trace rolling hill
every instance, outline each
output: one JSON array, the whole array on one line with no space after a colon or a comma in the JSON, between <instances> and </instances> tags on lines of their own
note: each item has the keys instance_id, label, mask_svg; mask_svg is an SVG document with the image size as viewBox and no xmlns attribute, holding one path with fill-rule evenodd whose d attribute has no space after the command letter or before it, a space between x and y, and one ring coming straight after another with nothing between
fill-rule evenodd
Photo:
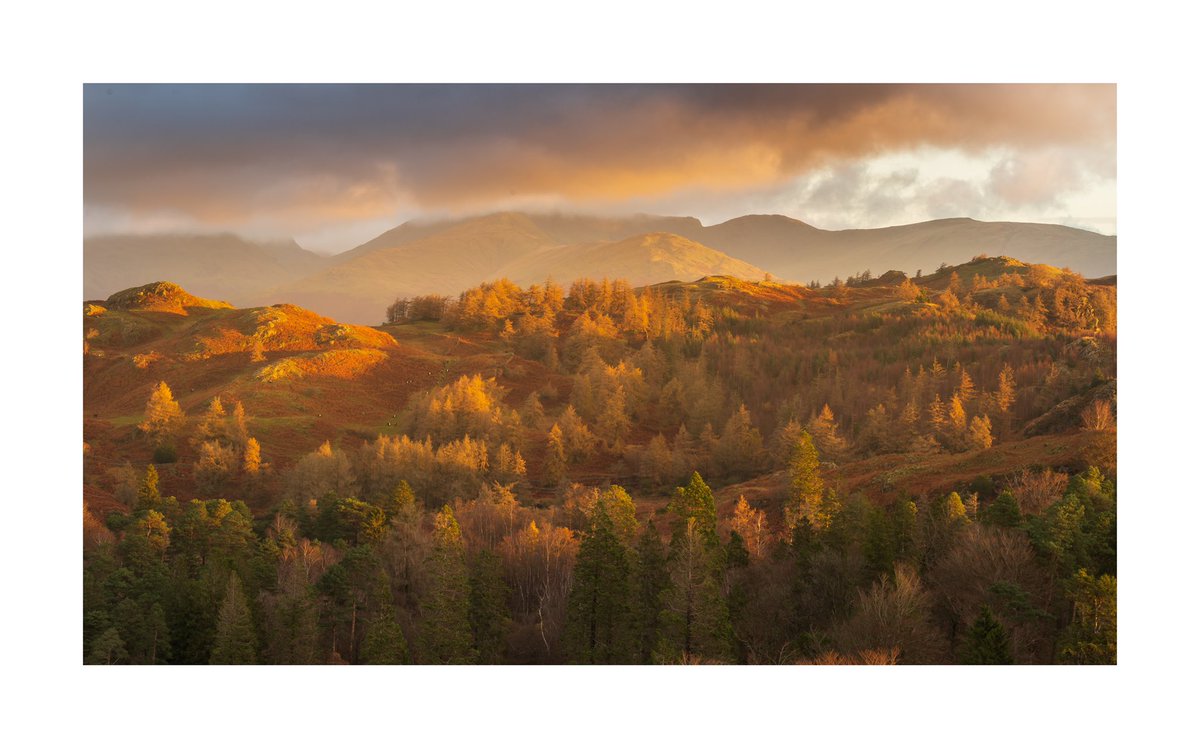
<instances>
[{"instance_id":1,"label":"rolling hill","mask_svg":"<svg viewBox=\"0 0 1200 748\"><path fill-rule=\"evenodd\" d=\"M200 295L226 299L236 304L264 303L264 292L269 286L311 273L327 262L326 258L303 249L293 241L255 242L228 233L207 235L115 235L84 239L84 299L102 299L119 290L168 278Z\"/></svg>"},{"instance_id":2,"label":"rolling hill","mask_svg":"<svg viewBox=\"0 0 1200 748\"><path fill-rule=\"evenodd\" d=\"M665 226L683 229L690 223L685 219L642 218L627 220L528 216L520 213L504 213L442 225L431 231L402 227L356 249L320 272L277 288L272 293L336 317L362 323L379 322L388 304L398 297L433 293L455 295L483 280L506 277L520 284L540 283L551 277L565 283L579 276L625 278L638 285L673 280L684 280L711 274L725 274L748 278L762 277L765 271L678 235L661 232L629 234L625 232Z\"/></svg>"},{"instance_id":3,"label":"rolling hill","mask_svg":"<svg viewBox=\"0 0 1200 748\"><path fill-rule=\"evenodd\" d=\"M101 237L84 240L85 299L100 299L118 290L167 277L201 295L225 299L240 306L292 302L342 320L366 324L380 322L387 305L397 297L430 294L456 295L484 280L505 277L522 284L581 276L625 278L638 285L716 275L759 279L765 272L792 282L829 281L871 269L931 273L943 263L958 264L980 254L1013 256L1027 262L1070 268L1089 278L1116 273L1116 237L1049 224L981 222L962 218L875 229L827 231L779 214L744 216L707 227L694 218L654 216L604 217L506 212L454 220L407 222L349 251L327 258L305 251L292 242L256 243L232 235Z\"/></svg>"},{"instance_id":4,"label":"rolling hill","mask_svg":"<svg viewBox=\"0 0 1200 748\"><path fill-rule=\"evenodd\" d=\"M624 279L635 285L648 285L665 281L691 279L707 275L725 275L748 279L761 278L765 271L752 265L675 234L665 233L650 233L632 236L619 241L597 242L551 247L525 256L500 268L493 277L504 277L521 285L539 283L549 278L561 283L567 283L576 278L593 276Z\"/></svg>"},{"instance_id":5,"label":"rolling hill","mask_svg":"<svg viewBox=\"0 0 1200 748\"><path fill-rule=\"evenodd\" d=\"M680 230L680 234L765 269L782 278L803 282L816 279L824 283L869 269L878 274L882 270L897 269L913 275L919 269L929 274L943 263L960 264L979 254L1012 256L1030 262L1069 268L1087 277L1099 277L1116 273L1116 238L1060 225L1004 222L980 222L965 217L883 228L826 231L781 215L742 216L713 226Z\"/></svg>"}]
</instances>

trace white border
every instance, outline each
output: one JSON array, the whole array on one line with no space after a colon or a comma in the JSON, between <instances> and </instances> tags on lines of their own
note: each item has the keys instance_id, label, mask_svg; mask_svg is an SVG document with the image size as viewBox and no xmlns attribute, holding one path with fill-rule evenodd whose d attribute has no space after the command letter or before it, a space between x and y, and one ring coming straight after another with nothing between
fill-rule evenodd
<instances>
[{"instance_id":1,"label":"white border","mask_svg":"<svg viewBox=\"0 0 1200 748\"><path fill-rule=\"evenodd\" d=\"M178 744L348 741L370 736L397 743L608 744L614 741L668 745L839 742L1147 744L1196 732L1186 724L1195 658L1195 577L1183 555L1195 530L1193 367L1180 354L1192 352L1194 303L1182 283L1196 284L1194 117L1190 109L1191 25L1164 3L1144 2L1117 16L1095 3L875 3L840 9L749 1L714 6L612 2L575 6L560 2L414 5L347 2L301 9L296 2L212 2L188 5L143 2L13 6L6 12L3 205L14 231L6 232L5 349L7 491L5 552L6 734L16 744ZM1115 668L958 668L446 669L260 668L251 670L83 668L79 666L79 357L81 82L150 81L988 81L1119 82L1120 131L1121 425L1121 665Z\"/></svg>"}]
</instances>

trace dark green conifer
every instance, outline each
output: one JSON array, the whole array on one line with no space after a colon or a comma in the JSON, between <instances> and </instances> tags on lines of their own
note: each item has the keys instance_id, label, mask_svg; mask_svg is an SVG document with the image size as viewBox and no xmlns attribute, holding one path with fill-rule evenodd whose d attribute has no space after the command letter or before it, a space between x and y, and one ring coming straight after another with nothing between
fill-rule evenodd
<instances>
[{"instance_id":1,"label":"dark green conifer","mask_svg":"<svg viewBox=\"0 0 1200 748\"><path fill-rule=\"evenodd\" d=\"M236 573L231 573L224 597L218 614L216 634L213 650L210 659L210 664L255 664L257 646L253 623L240 579Z\"/></svg>"},{"instance_id":2,"label":"dark green conifer","mask_svg":"<svg viewBox=\"0 0 1200 748\"><path fill-rule=\"evenodd\" d=\"M635 577L633 583L632 621L634 633L634 647L637 662L644 664L651 663L653 650L657 643L662 593L669 581L666 570L666 551L654 523L650 519L640 537L635 552Z\"/></svg>"},{"instance_id":3,"label":"dark green conifer","mask_svg":"<svg viewBox=\"0 0 1200 748\"><path fill-rule=\"evenodd\" d=\"M368 624L360 655L361 663L372 665L394 665L407 664L408 660L407 640L400 625L396 622L394 607L388 604L382 608Z\"/></svg>"},{"instance_id":4,"label":"dark green conifer","mask_svg":"<svg viewBox=\"0 0 1200 748\"><path fill-rule=\"evenodd\" d=\"M984 524L1002 527L1019 527L1022 522L1022 514L1018 503L1012 493L1008 491L1001 492L982 513L981 519Z\"/></svg>"},{"instance_id":5,"label":"dark green conifer","mask_svg":"<svg viewBox=\"0 0 1200 748\"><path fill-rule=\"evenodd\" d=\"M503 570L500 557L489 549L483 549L474 556L470 565L469 618L479 664L501 664L504 660L507 647L507 635L510 622L507 601L510 593L509 588L503 577Z\"/></svg>"},{"instance_id":6,"label":"dark green conifer","mask_svg":"<svg viewBox=\"0 0 1200 748\"><path fill-rule=\"evenodd\" d=\"M428 590L421 603L422 621L421 640L423 661L430 664L471 664L476 657L469 617L469 602L470 586L464 546L459 526L451 508L447 505L435 516L433 546L428 562Z\"/></svg>"},{"instance_id":7,"label":"dark green conifer","mask_svg":"<svg viewBox=\"0 0 1200 748\"><path fill-rule=\"evenodd\" d=\"M612 664L629 662L631 652L629 632L631 627L630 594L630 568L626 551L603 504L594 513L592 523L581 544L574 572L574 580L568 601L565 636L567 650L573 661L583 664Z\"/></svg>"},{"instance_id":8,"label":"dark green conifer","mask_svg":"<svg viewBox=\"0 0 1200 748\"><path fill-rule=\"evenodd\" d=\"M984 606L975 621L966 633L966 639L961 650L960 659L963 664L978 665L1013 665L1009 636L1002 623L994 617L990 608Z\"/></svg>"}]
</instances>

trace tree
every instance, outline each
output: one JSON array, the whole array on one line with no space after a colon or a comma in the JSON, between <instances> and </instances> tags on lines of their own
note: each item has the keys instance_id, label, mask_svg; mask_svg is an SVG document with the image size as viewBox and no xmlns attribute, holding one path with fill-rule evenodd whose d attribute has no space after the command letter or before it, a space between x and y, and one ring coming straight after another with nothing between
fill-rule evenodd
<instances>
[{"instance_id":1,"label":"tree","mask_svg":"<svg viewBox=\"0 0 1200 748\"><path fill-rule=\"evenodd\" d=\"M636 661L643 664L651 663L651 657L658 640L659 621L662 605L661 596L669 581L666 569L666 553L660 536L651 519L641 534L635 552L632 611L632 623Z\"/></svg>"},{"instance_id":2,"label":"tree","mask_svg":"<svg viewBox=\"0 0 1200 748\"><path fill-rule=\"evenodd\" d=\"M675 497L668 508L675 514L677 519L674 531L677 536L687 528L690 521L695 521L695 530L710 543L715 544L719 543L717 536L717 521L715 499L710 488L698 473L694 471L687 486L677 488Z\"/></svg>"},{"instance_id":3,"label":"tree","mask_svg":"<svg viewBox=\"0 0 1200 748\"><path fill-rule=\"evenodd\" d=\"M844 456L847 450L846 440L838 432L838 425L831 409L827 402L819 414L809 422L807 429L824 459L830 461L838 461Z\"/></svg>"},{"instance_id":4,"label":"tree","mask_svg":"<svg viewBox=\"0 0 1200 748\"><path fill-rule=\"evenodd\" d=\"M556 424L559 428L563 444L567 458L573 462L578 461L590 456L595 445L596 438L577 413L573 405L568 405Z\"/></svg>"},{"instance_id":5,"label":"tree","mask_svg":"<svg viewBox=\"0 0 1200 748\"><path fill-rule=\"evenodd\" d=\"M1008 633L1002 623L996 619L989 607L984 606L979 615L966 633L966 638L960 654L960 663L970 665L1014 665Z\"/></svg>"},{"instance_id":6,"label":"tree","mask_svg":"<svg viewBox=\"0 0 1200 748\"><path fill-rule=\"evenodd\" d=\"M485 548L476 553L470 565L469 619L479 664L498 664L504 661L508 630L511 622L508 614L507 601L510 591L503 578L503 569L500 557L492 551Z\"/></svg>"},{"instance_id":7,"label":"tree","mask_svg":"<svg viewBox=\"0 0 1200 748\"><path fill-rule=\"evenodd\" d=\"M841 651L886 650L896 646L899 650L899 662L906 664L927 664L943 660L948 646L932 621L933 598L925 588L915 570L904 564L898 564L892 576L884 575L867 591L860 590L853 614L837 633Z\"/></svg>"},{"instance_id":8,"label":"tree","mask_svg":"<svg viewBox=\"0 0 1200 748\"><path fill-rule=\"evenodd\" d=\"M648 480L652 486L657 487L663 486L671 482L674 476L674 455L664 436L661 433L654 435L645 450L640 452L639 471L642 477Z\"/></svg>"},{"instance_id":9,"label":"tree","mask_svg":"<svg viewBox=\"0 0 1200 748\"><path fill-rule=\"evenodd\" d=\"M157 507L161 500L161 495L159 489L159 477L157 469L151 463L147 468L143 479L138 489L138 499L137 508L140 509Z\"/></svg>"},{"instance_id":10,"label":"tree","mask_svg":"<svg viewBox=\"0 0 1200 748\"><path fill-rule=\"evenodd\" d=\"M246 445L250 438L246 422L246 417L244 407L240 400L235 403L228 430L229 436L237 445Z\"/></svg>"},{"instance_id":11,"label":"tree","mask_svg":"<svg viewBox=\"0 0 1200 748\"><path fill-rule=\"evenodd\" d=\"M580 546L575 567L573 583L567 604L567 614L564 635L567 650L574 662L585 664L609 664L628 663L631 658L630 623L630 569L625 546L617 534L603 503L597 506L592 523Z\"/></svg>"},{"instance_id":12,"label":"tree","mask_svg":"<svg viewBox=\"0 0 1200 748\"><path fill-rule=\"evenodd\" d=\"M139 429L146 434L157 444L162 444L177 432L184 420L184 415L182 409L174 399L170 388L164 381L160 381L149 397Z\"/></svg>"},{"instance_id":13,"label":"tree","mask_svg":"<svg viewBox=\"0 0 1200 748\"><path fill-rule=\"evenodd\" d=\"M197 427L195 438L195 443L199 444L208 441L216 441L223 443L230 441L229 429L226 422L227 415L220 397L212 398Z\"/></svg>"},{"instance_id":14,"label":"tree","mask_svg":"<svg viewBox=\"0 0 1200 748\"><path fill-rule=\"evenodd\" d=\"M990 418L986 415L972 417L968 436L971 446L977 449L989 449L992 445L993 441Z\"/></svg>"},{"instance_id":15,"label":"tree","mask_svg":"<svg viewBox=\"0 0 1200 748\"><path fill-rule=\"evenodd\" d=\"M952 396L947 415L951 429L956 436L964 435L967 429L967 417L959 395Z\"/></svg>"},{"instance_id":16,"label":"tree","mask_svg":"<svg viewBox=\"0 0 1200 748\"><path fill-rule=\"evenodd\" d=\"M718 464L725 475L740 476L750 475L760 466L763 454L763 442L761 434L753 425L748 411L744 404L726 422L716 450L716 456Z\"/></svg>"},{"instance_id":17,"label":"tree","mask_svg":"<svg viewBox=\"0 0 1200 748\"><path fill-rule=\"evenodd\" d=\"M632 424L628 415L627 396L624 386L618 382L606 398L597 421L597 428L611 446L627 436Z\"/></svg>"},{"instance_id":18,"label":"tree","mask_svg":"<svg viewBox=\"0 0 1200 748\"><path fill-rule=\"evenodd\" d=\"M261 454L259 442L254 437L246 439L242 463L243 471L249 475L256 475L259 471L261 467Z\"/></svg>"},{"instance_id":19,"label":"tree","mask_svg":"<svg viewBox=\"0 0 1200 748\"><path fill-rule=\"evenodd\" d=\"M1111 402L1107 400L1096 399L1082 411L1082 420L1084 431L1103 432L1115 428L1114 419Z\"/></svg>"},{"instance_id":20,"label":"tree","mask_svg":"<svg viewBox=\"0 0 1200 748\"><path fill-rule=\"evenodd\" d=\"M470 583L461 531L451 507L447 504L434 518L433 549L427 562L428 572L428 591L421 603L422 621L422 653L424 661L431 664L469 664L475 660L476 654L473 648L473 637L469 616Z\"/></svg>"},{"instance_id":21,"label":"tree","mask_svg":"<svg viewBox=\"0 0 1200 748\"><path fill-rule=\"evenodd\" d=\"M1001 371L999 376L997 390L995 394L995 401L998 408L1001 413L1007 413L1016 400L1016 394L1014 374L1011 365L1006 363Z\"/></svg>"},{"instance_id":22,"label":"tree","mask_svg":"<svg viewBox=\"0 0 1200 748\"><path fill-rule=\"evenodd\" d=\"M385 513L389 520L393 519L399 516L404 516L417 512L415 493L408 482L402 479L397 485L384 505Z\"/></svg>"},{"instance_id":23,"label":"tree","mask_svg":"<svg viewBox=\"0 0 1200 748\"><path fill-rule=\"evenodd\" d=\"M1012 493L1006 490L1000 493L982 513L981 519L984 524L1001 527L1020 527L1022 520L1020 507Z\"/></svg>"},{"instance_id":24,"label":"tree","mask_svg":"<svg viewBox=\"0 0 1200 748\"><path fill-rule=\"evenodd\" d=\"M1058 661L1073 664L1117 664L1117 658L1117 585L1115 577L1105 574L1096 579L1084 569L1080 569L1067 584L1067 596L1072 604L1072 620L1062 638L1058 652Z\"/></svg>"},{"instance_id":25,"label":"tree","mask_svg":"<svg viewBox=\"0 0 1200 748\"><path fill-rule=\"evenodd\" d=\"M960 374L960 379L957 394L961 401L965 403L970 401L975 397L976 391L975 384L964 367Z\"/></svg>"},{"instance_id":26,"label":"tree","mask_svg":"<svg viewBox=\"0 0 1200 748\"><path fill-rule=\"evenodd\" d=\"M732 658L733 635L727 604L722 594L719 576L723 569L718 548L712 547L698 517L689 516L673 538L667 568L669 583L662 594L662 612L660 618L660 636L656 652L657 660L667 663L726 662Z\"/></svg>"},{"instance_id":27,"label":"tree","mask_svg":"<svg viewBox=\"0 0 1200 748\"><path fill-rule=\"evenodd\" d=\"M142 572L163 560L170 543L171 529L162 513L152 509L146 511L129 525L120 544L120 551L126 565L136 572Z\"/></svg>"},{"instance_id":28,"label":"tree","mask_svg":"<svg viewBox=\"0 0 1200 748\"><path fill-rule=\"evenodd\" d=\"M210 495L220 492L226 481L238 467L238 457L235 447L227 446L217 439L203 442L200 446L199 454L194 467L194 473L198 487Z\"/></svg>"},{"instance_id":29,"label":"tree","mask_svg":"<svg viewBox=\"0 0 1200 748\"><path fill-rule=\"evenodd\" d=\"M87 664L98 664L105 665L120 664L128 659L128 654L117 627L109 627L91 641L90 653L87 659Z\"/></svg>"},{"instance_id":30,"label":"tree","mask_svg":"<svg viewBox=\"0 0 1200 748\"><path fill-rule=\"evenodd\" d=\"M371 665L399 665L408 663L408 651L407 642L402 629L395 619L394 607L386 604L375 616L368 625L361 651L361 663Z\"/></svg>"},{"instance_id":31,"label":"tree","mask_svg":"<svg viewBox=\"0 0 1200 748\"><path fill-rule=\"evenodd\" d=\"M764 511L752 508L743 495L739 497L730 526L743 540L750 557L755 560L761 560L766 557L770 540L770 530Z\"/></svg>"},{"instance_id":32,"label":"tree","mask_svg":"<svg viewBox=\"0 0 1200 748\"><path fill-rule=\"evenodd\" d=\"M544 474L548 485L556 485L564 479L567 461L562 430L556 422L551 428L547 440L546 452L544 464Z\"/></svg>"},{"instance_id":33,"label":"tree","mask_svg":"<svg viewBox=\"0 0 1200 748\"><path fill-rule=\"evenodd\" d=\"M210 664L227 665L255 664L257 645L251 613L243 591L241 580L235 572L231 572L222 603L218 614L216 634Z\"/></svg>"},{"instance_id":34,"label":"tree","mask_svg":"<svg viewBox=\"0 0 1200 748\"><path fill-rule=\"evenodd\" d=\"M795 443L789 463L791 491L785 510L785 522L789 531L793 529L801 518L805 518L816 528L825 528L828 524L828 517L823 505L824 484L819 472L820 464L812 437L805 431Z\"/></svg>"}]
</instances>

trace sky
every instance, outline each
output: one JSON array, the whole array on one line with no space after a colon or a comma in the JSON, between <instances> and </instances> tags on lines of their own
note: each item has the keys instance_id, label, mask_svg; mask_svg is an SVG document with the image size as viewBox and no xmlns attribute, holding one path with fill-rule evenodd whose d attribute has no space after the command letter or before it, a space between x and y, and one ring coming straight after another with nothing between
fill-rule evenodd
<instances>
[{"instance_id":1,"label":"sky","mask_svg":"<svg viewBox=\"0 0 1200 748\"><path fill-rule=\"evenodd\" d=\"M605 214L647 213L695 216L707 225L750 213L781 213L825 229L882 227L948 217L1057 223L1116 234L1116 87L1112 85L1005 84L527 85L88 84L84 86L84 234L230 231L259 239L294 238L304 247L327 253L347 250L407 220L512 210Z\"/></svg>"}]
</instances>

